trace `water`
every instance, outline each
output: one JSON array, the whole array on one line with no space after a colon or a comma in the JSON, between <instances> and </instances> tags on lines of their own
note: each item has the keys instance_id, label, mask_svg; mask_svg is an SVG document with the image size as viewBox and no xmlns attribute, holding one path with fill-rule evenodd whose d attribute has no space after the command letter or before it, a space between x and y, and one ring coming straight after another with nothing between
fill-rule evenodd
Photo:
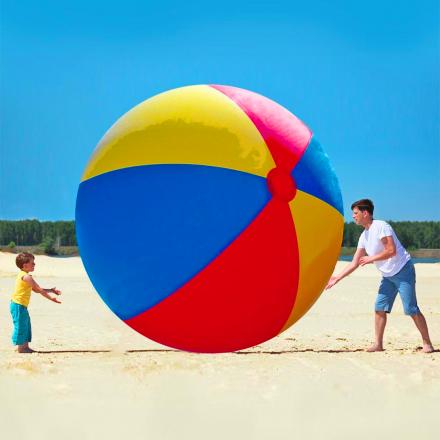
<instances>
[{"instance_id":1,"label":"water","mask_svg":"<svg viewBox=\"0 0 440 440\"><path fill-rule=\"evenodd\" d=\"M412 258L412 260L414 264L423 263L438 263L440 262L440 258ZM339 256L339 261L352 261L352 256Z\"/></svg>"}]
</instances>

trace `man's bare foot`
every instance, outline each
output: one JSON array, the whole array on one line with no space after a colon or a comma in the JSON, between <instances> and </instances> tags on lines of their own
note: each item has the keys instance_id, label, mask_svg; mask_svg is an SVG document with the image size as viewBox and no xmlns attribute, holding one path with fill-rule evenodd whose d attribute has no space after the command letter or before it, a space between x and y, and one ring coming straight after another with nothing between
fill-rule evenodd
<instances>
[{"instance_id":1,"label":"man's bare foot","mask_svg":"<svg viewBox=\"0 0 440 440\"><path fill-rule=\"evenodd\" d=\"M377 352L384 351L383 347L382 345L374 344L372 346L365 350L368 352Z\"/></svg>"},{"instance_id":2,"label":"man's bare foot","mask_svg":"<svg viewBox=\"0 0 440 440\"><path fill-rule=\"evenodd\" d=\"M433 346L431 345L433 344L423 344L422 352L423 351L425 353L433 353L435 351Z\"/></svg>"},{"instance_id":3,"label":"man's bare foot","mask_svg":"<svg viewBox=\"0 0 440 440\"><path fill-rule=\"evenodd\" d=\"M17 351L19 353L34 353L34 350L28 347L24 348L18 348Z\"/></svg>"}]
</instances>

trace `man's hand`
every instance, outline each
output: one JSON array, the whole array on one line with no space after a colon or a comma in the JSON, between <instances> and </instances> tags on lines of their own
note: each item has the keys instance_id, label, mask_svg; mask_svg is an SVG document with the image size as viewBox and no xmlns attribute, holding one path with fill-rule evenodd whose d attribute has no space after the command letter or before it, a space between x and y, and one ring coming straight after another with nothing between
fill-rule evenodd
<instances>
[{"instance_id":1,"label":"man's hand","mask_svg":"<svg viewBox=\"0 0 440 440\"><path fill-rule=\"evenodd\" d=\"M61 301L57 300L59 299L55 297L51 297L53 298L50 298L50 300L56 303L61 304Z\"/></svg>"},{"instance_id":2,"label":"man's hand","mask_svg":"<svg viewBox=\"0 0 440 440\"><path fill-rule=\"evenodd\" d=\"M54 287L48 290L57 295L60 295L62 292Z\"/></svg>"},{"instance_id":3,"label":"man's hand","mask_svg":"<svg viewBox=\"0 0 440 440\"><path fill-rule=\"evenodd\" d=\"M375 260L376 259L372 256L363 256L365 257L361 257L359 261L360 266L362 266L373 263Z\"/></svg>"},{"instance_id":4,"label":"man's hand","mask_svg":"<svg viewBox=\"0 0 440 440\"><path fill-rule=\"evenodd\" d=\"M334 286L339 280L340 279L336 276L332 276L328 282L325 288L325 290L327 290Z\"/></svg>"}]
</instances>

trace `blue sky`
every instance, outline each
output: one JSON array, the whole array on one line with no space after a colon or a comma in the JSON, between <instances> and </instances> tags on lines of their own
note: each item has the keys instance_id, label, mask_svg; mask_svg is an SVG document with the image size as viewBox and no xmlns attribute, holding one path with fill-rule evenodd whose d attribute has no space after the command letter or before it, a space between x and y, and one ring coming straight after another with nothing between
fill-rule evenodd
<instances>
[{"instance_id":1,"label":"blue sky","mask_svg":"<svg viewBox=\"0 0 440 440\"><path fill-rule=\"evenodd\" d=\"M226 1L211 5L205 2L141 1L20 1L1 0L1 46L0 219L37 218L41 220L74 219L76 193L81 174L96 144L108 128L130 108L157 93L184 85L213 83L234 85L258 92L282 104L299 117L311 128L328 154L339 178L348 219L350 201L369 196L375 201L377 218L396 220L440 220L440 69L439 4L437 0L405 1L264 1Z\"/></svg>"}]
</instances>

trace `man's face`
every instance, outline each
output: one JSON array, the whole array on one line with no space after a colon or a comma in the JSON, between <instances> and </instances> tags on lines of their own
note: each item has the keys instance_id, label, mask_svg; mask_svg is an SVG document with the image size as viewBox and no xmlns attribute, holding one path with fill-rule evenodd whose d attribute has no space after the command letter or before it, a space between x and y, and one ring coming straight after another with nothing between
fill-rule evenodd
<instances>
[{"instance_id":1,"label":"man's face","mask_svg":"<svg viewBox=\"0 0 440 440\"><path fill-rule=\"evenodd\" d=\"M355 207L352 212L352 217L354 221L357 225L363 225L365 216L364 213L368 212L366 211L362 211Z\"/></svg>"}]
</instances>

